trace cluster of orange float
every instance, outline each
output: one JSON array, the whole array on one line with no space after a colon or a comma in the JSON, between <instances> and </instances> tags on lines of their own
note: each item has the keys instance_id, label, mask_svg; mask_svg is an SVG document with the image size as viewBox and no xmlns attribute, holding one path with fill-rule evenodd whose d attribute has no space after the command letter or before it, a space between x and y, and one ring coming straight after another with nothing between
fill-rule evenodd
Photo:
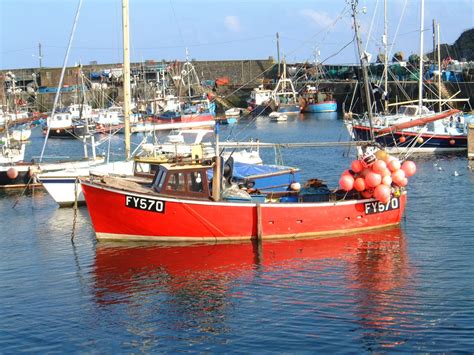
<instances>
[{"instance_id":1,"label":"cluster of orange float","mask_svg":"<svg viewBox=\"0 0 474 355\"><path fill-rule=\"evenodd\" d=\"M405 187L408 183L408 178L414 175L416 171L416 166L414 162L406 160L402 163L396 158L387 154L384 150L378 150L375 154L371 153L364 155L361 159L352 161L351 169L343 172L338 183L342 189L346 191L356 190L365 198L375 198L383 203L388 203L392 197L392 192L401 187Z\"/></svg>"}]
</instances>

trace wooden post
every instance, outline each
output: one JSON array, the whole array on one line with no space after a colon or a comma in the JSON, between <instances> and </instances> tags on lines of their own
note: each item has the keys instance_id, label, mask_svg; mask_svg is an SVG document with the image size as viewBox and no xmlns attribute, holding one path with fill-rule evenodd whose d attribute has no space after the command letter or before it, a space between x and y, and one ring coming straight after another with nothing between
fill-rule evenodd
<instances>
[{"instance_id":1,"label":"wooden post","mask_svg":"<svg viewBox=\"0 0 474 355\"><path fill-rule=\"evenodd\" d=\"M474 123L469 123L467 128L468 130L467 134L468 138L468 159L473 160L474 160Z\"/></svg>"},{"instance_id":2,"label":"wooden post","mask_svg":"<svg viewBox=\"0 0 474 355\"><path fill-rule=\"evenodd\" d=\"M262 240L263 234L262 230L261 211L261 207L260 203L258 203L256 204L257 218L257 240L260 241Z\"/></svg>"}]
</instances>

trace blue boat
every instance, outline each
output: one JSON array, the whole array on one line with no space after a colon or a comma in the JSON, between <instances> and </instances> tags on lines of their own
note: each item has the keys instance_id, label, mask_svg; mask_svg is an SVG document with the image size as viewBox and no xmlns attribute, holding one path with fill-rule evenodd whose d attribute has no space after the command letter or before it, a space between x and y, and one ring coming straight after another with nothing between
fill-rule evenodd
<instances>
[{"instance_id":1,"label":"blue boat","mask_svg":"<svg viewBox=\"0 0 474 355\"><path fill-rule=\"evenodd\" d=\"M303 107L302 112L309 113L317 113L332 112L336 112L337 110L337 103L334 99L330 101L311 103L307 104Z\"/></svg>"},{"instance_id":2,"label":"blue boat","mask_svg":"<svg viewBox=\"0 0 474 355\"><path fill-rule=\"evenodd\" d=\"M337 112L337 102L333 98L332 92L327 91L321 91L317 88L308 85L303 92L301 96L302 106L302 112L307 113Z\"/></svg>"},{"instance_id":3,"label":"blue boat","mask_svg":"<svg viewBox=\"0 0 474 355\"><path fill-rule=\"evenodd\" d=\"M299 104L280 104L277 110L277 112L281 113L290 114L299 114L301 109L300 108Z\"/></svg>"}]
</instances>

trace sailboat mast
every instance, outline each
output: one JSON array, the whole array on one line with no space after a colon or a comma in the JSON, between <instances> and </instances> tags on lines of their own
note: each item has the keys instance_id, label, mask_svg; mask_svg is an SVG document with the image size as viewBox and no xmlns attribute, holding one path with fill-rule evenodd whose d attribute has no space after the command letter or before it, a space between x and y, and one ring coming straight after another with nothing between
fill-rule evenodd
<instances>
[{"instance_id":1,"label":"sailboat mast","mask_svg":"<svg viewBox=\"0 0 474 355\"><path fill-rule=\"evenodd\" d=\"M361 52L362 45L359 32L359 27L357 19L357 8L358 0L353 0L352 3L353 16L356 39L357 48L359 56L363 77L364 83L364 88L367 106L367 111L369 120L370 130L370 136L371 140L374 140L373 125L373 118L371 101L369 84L367 68L367 59L366 54Z\"/></svg>"},{"instance_id":2,"label":"sailboat mast","mask_svg":"<svg viewBox=\"0 0 474 355\"><path fill-rule=\"evenodd\" d=\"M384 56L384 91L385 95L384 100L384 113L388 112L388 102L387 98L388 90L388 37L387 16L387 0L384 0L384 38L383 36L384 51L385 55Z\"/></svg>"},{"instance_id":3,"label":"sailboat mast","mask_svg":"<svg viewBox=\"0 0 474 355\"><path fill-rule=\"evenodd\" d=\"M280 62L280 55L279 38L279 34L277 31L276 35L277 51L278 68L278 78L280 78L281 71Z\"/></svg>"},{"instance_id":4,"label":"sailboat mast","mask_svg":"<svg viewBox=\"0 0 474 355\"><path fill-rule=\"evenodd\" d=\"M441 63L440 44L440 29L439 22L436 26L437 36L437 51L438 71L438 88L439 108L439 112L443 111L442 110L442 106L441 79L441 73L442 75L441 67Z\"/></svg>"},{"instance_id":5,"label":"sailboat mast","mask_svg":"<svg viewBox=\"0 0 474 355\"><path fill-rule=\"evenodd\" d=\"M64 78L66 68L69 54L71 47L74 35L79 17L80 11L82 4L82 0L79 1L74 21L69 40L67 49L65 55L61 72L57 90L56 92L50 117L47 121L48 125L47 132L43 144L39 160L40 164L42 162L47 142L50 131L50 126L51 128L50 122L53 118L55 114L57 106L61 96L61 90Z\"/></svg>"},{"instance_id":6,"label":"sailboat mast","mask_svg":"<svg viewBox=\"0 0 474 355\"><path fill-rule=\"evenodd\" d=\"M124 101L123 105L124 113L125 149L125 155L127 160L130 159L130 145L131 147L130 138L130 116L131 96L130 73L130 65L129 42L129 0L122 0L122 4L123 46L123 81Z\"/></svg>"},{"instance_id":7,"label":"sailboat mast","mask_svg":"<svg viewBox=\"0 0 474 355\"><path fill-rule=\"evenodd\" d=\"M420 41L419 64L419 87L418 94L419 98L418 99L419 113L421 113L421 109L423 104L423 53L424 31L424 0L421 0L420 5Z\"/></svg>"}]
</instances>

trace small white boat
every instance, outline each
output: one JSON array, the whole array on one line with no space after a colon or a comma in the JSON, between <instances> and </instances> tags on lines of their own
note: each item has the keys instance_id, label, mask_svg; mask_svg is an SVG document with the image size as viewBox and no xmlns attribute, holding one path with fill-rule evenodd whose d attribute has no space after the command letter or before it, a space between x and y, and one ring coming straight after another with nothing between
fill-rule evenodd
<instances>
[{"instance_id":1,"label":"small white boat","mask_svg":"<svg viewBox=\"0 0 474 355\"><path fill-rule=\"evenodd\" d=\"M237 118L241 116L242 114L242 109L234 107L235 108L231 108L225 111L225 117L228 118Z\"/></svg>"},{"instance_id":2,"label":"small white boat","mask_svg":"<svg viewBox=\"0 0 474 355\"><path fill-rule=\"evenodd\" d=\"M273 112L269 114L269 116L271 121L287 121L288 117L286 114L278 112Z\"/></svg>"},{"instance_id":3,"label":"small white boat","mask_svg":"<svg viewBox=\"0 0 474 355\"><path fill-rule=\"evenodd\" d=\"M26 141L30 138L31 134L31 129L27 128L19 128L15 129L12 129L10 133L11 139L15 141L21 142L22 141Z\"/></svg>"}]
</instances>

